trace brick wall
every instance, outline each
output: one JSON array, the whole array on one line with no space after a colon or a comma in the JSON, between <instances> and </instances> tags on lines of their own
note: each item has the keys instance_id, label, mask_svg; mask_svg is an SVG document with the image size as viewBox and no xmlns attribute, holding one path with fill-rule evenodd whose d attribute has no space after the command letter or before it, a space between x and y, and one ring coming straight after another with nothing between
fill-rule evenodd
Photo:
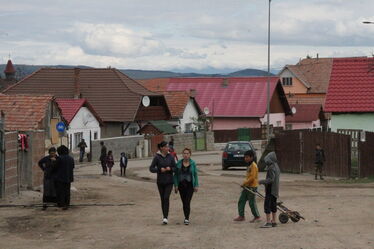
<instances>
[{"instance_id":1,"label":"brick wall","mask_svg":"<svg viewBox=\"0 0 374 249\"><path fill-rule=\"evenodd\" d=\"M44 130L40 131L33 131L31 136L31 144L32 148L31 153L32 151L31 158L31 173L32 171L31 178L31 184L33 184L29 187L33 188L38 187L43 184L43 171L39 168L38 163L41 158L45 156L46 152L45 143L45 139L46 139Z\"/></svg>"},{"instance_id":2,"label":"brick wall","mask_svg":"<svg viewBox=\"0 0 374 249\"><path fill-rule=\"evenodd\" d=\"M5 185L4 191L5 196L7 196L20 193L19 192L19 182L18 167L17 169L18 163L17 151L18 149L18 141L17 143L18 136L17 132L9 132L5 133L5 156L4 183L4 187Z\"/></svg>"}]
</instances>

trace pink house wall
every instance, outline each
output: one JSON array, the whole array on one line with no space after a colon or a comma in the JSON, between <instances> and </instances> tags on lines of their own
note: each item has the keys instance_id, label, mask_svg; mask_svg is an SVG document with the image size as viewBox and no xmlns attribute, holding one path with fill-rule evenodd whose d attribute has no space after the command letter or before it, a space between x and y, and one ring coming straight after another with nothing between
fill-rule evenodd
<instances>
[{"instance_id":1,"label":"pink house wall","mask_svg":"<svg viewBox=\"0 0 374 249\"><path fill-rule=\"evenodd\" d=\"M215 117L213 123L213 130L232 130L240 128L260 128L261 124L258 118L219 118Z\"/></svg>"},{"instance_id":2,"label":"pink house wall","mask_svg":"<svg viewBox=\"0 0 374 249\"><path fill-rule=\"evenodd\" d=\"M310 122L299 122L289 123L292 124L292 130L305 129L319 128L320 126L320 121L318 120Z\"/></svg>"}]
</instances>

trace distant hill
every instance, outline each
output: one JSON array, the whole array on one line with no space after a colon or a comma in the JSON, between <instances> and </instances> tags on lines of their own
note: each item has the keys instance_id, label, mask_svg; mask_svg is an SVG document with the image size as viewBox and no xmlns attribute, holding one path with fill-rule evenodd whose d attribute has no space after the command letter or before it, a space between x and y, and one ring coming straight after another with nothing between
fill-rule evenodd
<instances>
[{"instance_id":1,"label":"distant hill","mask_svg":"<svg viewBox=\"0 0 374 249\"><path fill-rule=\"evenodd\" d=\"M136 79L166 78L177 77L241 77L262 76L266 76L267 72L262 70L254 69L246 69L234 72L227 74L212 74L190 73L179 73L168 71L141 70L125 69L118 69L122 72L127 75L131 78ZM14 66L16 70L16 78L19 80L31 74L39 69L43 67L64 68L72 68L76 67L85 68L91 68L86 66L54 65L31 65L15 64ZM3 72L5 68L6 64L0 64L1 77L4 78Z\"/></svg>"}]
</instances>

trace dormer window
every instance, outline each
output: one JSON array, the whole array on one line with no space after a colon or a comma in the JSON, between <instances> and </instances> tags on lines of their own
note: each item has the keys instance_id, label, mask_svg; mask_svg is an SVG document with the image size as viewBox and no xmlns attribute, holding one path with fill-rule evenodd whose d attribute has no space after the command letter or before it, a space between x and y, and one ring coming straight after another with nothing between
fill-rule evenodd
<instances>
[{"instance_id":1,"label":"dormer window","mask_svg":"<svg viewBox=\"0 0 374 249\"><path fill-rule=\"evenodd\" d=\"M285 86L292 86L292 77L283 77L282 80L282 85Z\"/></svg>"}]
</instances>

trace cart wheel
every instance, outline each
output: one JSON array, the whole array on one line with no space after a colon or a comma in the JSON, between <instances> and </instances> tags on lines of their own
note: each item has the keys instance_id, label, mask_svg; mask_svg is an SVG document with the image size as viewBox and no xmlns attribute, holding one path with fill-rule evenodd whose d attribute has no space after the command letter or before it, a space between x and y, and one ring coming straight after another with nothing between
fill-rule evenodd
<instances>
[{"instance_id":1,"label":"cart wheel","mask_svg":"<svg viewBox=\"0 0 374 249\"><path fill-rule=\"evenodd\" d=\"M300 214L299 213L295 211L296 212L292 212L292 215L295 217L290 216L290 219L293 221L291 222L295 222L295 223L299 221L300 219Z\"/></svg>"},{"instance_id":2,"label":"cart wheel","mask_svg":"<svg viewBox=\"0 0 374 249\"><path fill-rule=\"evenodd\" d=\"M289 218L287 214L285 213L280 213L278 218L279 218L280 223L284 224L288 222Z\"/></svg>"}]
</instances>

